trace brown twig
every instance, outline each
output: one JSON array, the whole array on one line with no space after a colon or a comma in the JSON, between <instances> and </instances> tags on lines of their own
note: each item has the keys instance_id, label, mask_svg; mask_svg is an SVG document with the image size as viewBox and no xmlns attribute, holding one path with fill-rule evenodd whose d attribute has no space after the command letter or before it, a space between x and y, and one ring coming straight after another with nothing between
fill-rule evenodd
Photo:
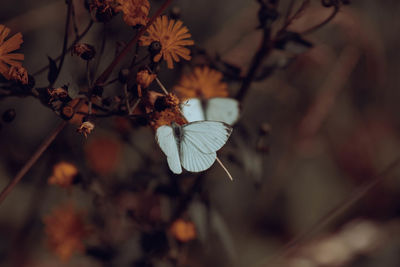
<instances>
[{"instance_id":1,"label":"brown twig","mask_svg":"<svg viewBox=\"0 0 400 267\"><path fill-rule=\"evenodd\" d=\"M262 40L259 48L255 54L254 55L251 62L250 67L235 98L239 101L242 101L249 89L251 84L255 77L257 71L261 65L262 62L266 55L271 51L272 45L270 40L270 36L271 32L269 28L265 28L264 31Z\"/></svg>"},{"instance_id":2,"label":"brown twig","mask_svg":"<svg viewBox=\"0 0 400 267\"><path fill-rule=\"evenodd\" d=\"M146 26L142 27L133 38L116 57L110 64L97 79L95 83L95 85L100 85L106 82L106 81L113 70L120 61L125 58L126 55L131 49L138 41L139 39L145 32L148 28L163 11L171 4L172 0L166 0L163 4L150 19Z\"/></svg>"},{"instance_id":3,"label":"brown twig","mask_svg":"<svg viewBox=\"0 0 400 267\"><path fill-rule=\"evenodd\" d=\"M3 202L8 195L18 183L25 175L37 161L40 157L53 141L61 131L67 124L68 123L67 121L63 121L56 127L50 135L46 138L35 152L20 170L16 175L2 191L0 194L0 204Z\"/></svg>"},{"instance_id":4,"label":"brown twig","mask_svg":"<svg viewBox=\"0 0 400 267\"><path fill-rule=\"evenodd\" d=\"M67 0L67 13L65 26L64 35L63 47L62 50L60 62L57 68L57 71L55 77L52 82L51 81L48 87L51 88L53 85L57 79L61 71L67 51L68 40L70 23L71 19L72 11L72 0Z\"/></svg>"}]
</instances>

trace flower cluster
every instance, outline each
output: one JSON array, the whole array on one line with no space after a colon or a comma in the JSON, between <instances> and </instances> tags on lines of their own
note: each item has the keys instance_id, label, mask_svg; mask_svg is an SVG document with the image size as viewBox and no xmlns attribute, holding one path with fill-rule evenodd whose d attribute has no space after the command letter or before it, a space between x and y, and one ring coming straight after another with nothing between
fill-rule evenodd
<instances>
[{"instance_id":1,"label":"flower cluster","mask_svg":"<svg viewBox=\"0 0 400 267\"><path fill-rule=\"evenodd\" d=\"M148 16L150 8L150 4L148 0L116 0L116 1L118 5L113 9L117 12L121 11L123 12L123 16L124 22L128 25L132 26L141 25L146 25L148 21Z\"/></svg>"}]
</instances>

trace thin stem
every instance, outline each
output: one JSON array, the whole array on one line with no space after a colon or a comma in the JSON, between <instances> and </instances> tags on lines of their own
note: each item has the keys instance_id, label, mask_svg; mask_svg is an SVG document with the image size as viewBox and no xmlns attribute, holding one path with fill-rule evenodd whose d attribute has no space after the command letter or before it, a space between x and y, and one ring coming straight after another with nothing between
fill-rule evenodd
<instances>
[{"instance_id":1,"label":"thin stem","mask_svg":"<svg viewBox=\"0 0 400 267\"><path fill-rule=\"evenodd\" d=\"M139 39L144 33L150 25L152 25L156 18L161 15L162 12L171 4L172 0L166 0L163 4L151 18L149 21L146 26L142 27L134 37L124 48L120 53L110 64L105 70L97 79L95 83L96 85L100 85L104 83L105 83L109 76L112 72L115 67L121 60L125 58L126 55L131 49L138 41Z\"/></svg>"},{"instance_id":2,"label":"thin stem","mask_svg":"<svg viewBox=\"0 0 400 267\"><path fill-rule=\"evenodd\" d=\"M53 82L49 84L49 87L52 87L53 85L60 73L64 62L65 56L67 52L68 39L70 22L71 18L72 8L72 0L68 0L67 3L67 13L65 26L64 35L63 47L62 50L61 57L59 65L57 69L56 77L55 77Z\"/></svg>"},{"instance_id":3,"label":"thin stem","mask_svg":"<svg viewBox=\"0 0 400 267\"><path fill-rule=\"evenodd\" d=\"M72 17L73 27L75 35L75 38L78 38L79 34L79 32L76 19L75 6L74 8L73 0L71 0L72 12Z\"/></svg>"},{"instance_id":4,"label":"thin stem","mask_svg":"<svg viewBox=\"0 0 400 267\"><path fill-rule=\"evenodd\" d=\"M249 89L251 84L255 77L257 71L261 65L262 62L266 55L271 51L270 36L270 29L264 29L264 32L260 47L254 55L252 59L250 67L247 74L244 79L240 88L236 96L236 100L242 101Z\"/></svg>"},{"instance_id":5,"label":"thin stem","mask_svg":"<svg viewBox=\"0 0 400 267\"><path fill-rule=\"evenodd\" d=\"M217 156L216 159L219 164L223 169L226 173L231 181L233 181L233 178L228 170L220 160Z\"/></svg>"},{"instance_id":6,"label":"thin stem","mask_svg":"<svg viewBox=\"0 0 400 267\"><path fill-rule=\"evenodd\" d=\"M158 78L157 76L155 79L157 83L163 91L165 95L168 95L168 91L167 90L163 85Z\"/></svg>"},{"instance_id":7,"label":"thin stem","mask_svg":"<svg viewBox=\"0 0 400 267\"><path fill-rule=\"evenodd\" d=\"M16 175L3 190L0 194L0 204L3 202L8 195L18 183L22 178L31 168L54 140L65 126L66 126L68 122L66 121L62 121L53 131L43 142L31 157L20 170Z\"/></svg>"},{"instance_id":8,"label":"thin stem","mask_svg":"<svg viewBox=\"0 0 400 267\"><path fill-rule=\"evenodd\" d=\"M128 109L128 115L131 115L131 109L130 107L128 94L127 87L127 83L124 83L123 88L125 96L127 111Z\"/></svg>"},{"instance_id":9,"label":"thin stem","mask_svg":"<svg viewBox=\"0 0 400 267\"><path fill-rule=\"evenodd\" d=\"M302 35L306 35L311 33L326 25L328 23L336 16L339 10L340 9L338 5L336 5L335 4L334 9L332 12L325 20L318 24L306 30L301 33Z\"/></svg>"},{"instance_id":10,"label":"thin stem","mask_svg":"<svg viewBox=\"0 0 400 267\"><path fill-rule=\"evenodd\" d=\"M274 266L270 265L289 253L303 242L314 233L321 229L329 223L338 216L343 213L355 203L367 194L373 188L384 180L388 178L389 175L393 173L400 163L400 158L398 158L387 167L386 169L373 179L358 187L350 193L348 197L346 198L340 203L333 208L318 220L305 231L299 234L286 243L281 252L276 255L265 264L265 266Z\"/></svg>"},{"instance_id":11,"label":"thin stem","mask_svg":"<svg viewBox=\"0 0 400 267\"><path fill-rule=\"evenodd\" d=\"M90 20L89 24L88 25L82 33L82 34L77 37L72 44L68 47L67 52L69 52L77 42L79 42L87 33L93 25L93 20ZM34 76L36 76L40 74L45 71L45 70L49 68L49 64L47 64L47 65L41 68L37 71L32 74ZM62 54L53 60L57 61L61 59Z\"/></svg>"}]
</instances>

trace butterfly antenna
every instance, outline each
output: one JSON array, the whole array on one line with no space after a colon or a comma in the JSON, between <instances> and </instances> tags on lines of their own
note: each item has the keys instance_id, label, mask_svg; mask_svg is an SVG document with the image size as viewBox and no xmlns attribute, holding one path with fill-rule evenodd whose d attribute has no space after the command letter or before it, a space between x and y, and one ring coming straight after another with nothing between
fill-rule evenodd
<instances>
[{"instance_id":1,"label":"butterfly antenna","mask_svg":"<svg viewBox=\"0 0 400 267\"><path fill-rule=\"evenodd\" d=\"M216 159L217 161L224 170L230 179L232 182L233 180L233 178L229 171L227 169L224 165L217 156Z\"/></svg>"}]
</instances>

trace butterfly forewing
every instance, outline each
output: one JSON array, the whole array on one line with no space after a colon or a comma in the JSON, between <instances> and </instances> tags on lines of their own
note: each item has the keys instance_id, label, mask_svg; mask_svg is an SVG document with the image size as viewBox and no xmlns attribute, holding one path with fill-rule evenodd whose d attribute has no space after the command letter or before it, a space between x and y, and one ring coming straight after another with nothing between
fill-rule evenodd
<instances>
[{"instance_id":1,"label":"butterfly forewing","mask_svg":"<svg viewBox=\"0 0 400 267\"><path fill-rule=\"evenodd\" d=\"M239 117L239 102L234 99L230 98L211 98L207 103L205 111L207 120L217 121L221 121L226 123L232 125L236 122Z\"/></svg>"},{"instance_id":2,"label":"butterfly forewing","mask_svg":"<svg viewBox=\"0 0 400 267\"><path fill-rule=\"evenodd\" d=\"M157 129L156 134L157 141L161 149L167 157L168 164L172 172L178 174L182 173L182 169L180 161L178 146L175 138L174 135L172 127L166 125L162 126L161 126Z\"/></svg>"},{"instance_id":3,"label":"butterfly forewing","mask_svg":"<svg viewBox=\"0 0 400 267\"><path fill-rule=\"evenodd\" d=\"M196 98L192 98L185 101L181 104L181 110L185 118L190 122L198 121L202 121L206 119L205 118L202 106L200 99Z\"/></svg>"},{"instance_id":4,"label":"butterfly forewing","mask_svg":"<svg viewBox=\"0 0 400 267\"><path fill-rule=\"evenodd\" d=\"M215 152L221 148L225 144L229 137L232 131L232 127L227 124L222 122L212 121L199 121L197 122L193 122L182 126L183 134L183 138L187 144L201 152L206 154ZM182 143L181 148L182 150Z\"/></svg>"}]
</instances>

